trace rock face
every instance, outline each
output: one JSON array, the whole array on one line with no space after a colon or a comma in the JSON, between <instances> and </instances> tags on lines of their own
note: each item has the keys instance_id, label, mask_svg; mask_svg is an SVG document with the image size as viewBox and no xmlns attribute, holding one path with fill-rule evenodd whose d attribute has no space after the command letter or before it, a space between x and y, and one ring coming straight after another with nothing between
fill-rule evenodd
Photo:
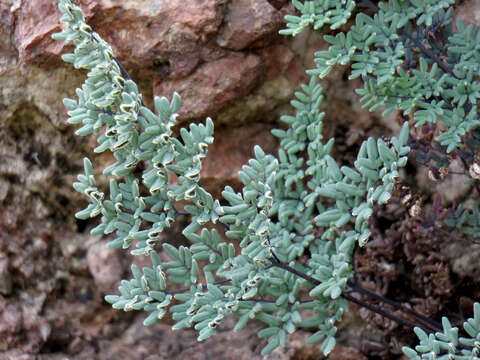
<instances>
[{"instance_id":1,"label":"rock face","mask_svg":"<svg viewBox=\"0 0 480 360\"><path fill-rule=\"evenodd\" d=\"M162 94L170 99L174 92L178 92L184 100L183 105L179 113L181 117L189 119L201 118L208 115L214 115L226 106L233 103L237 99L241 98L248 94L257 84L260 79L262 71L262 65L261 60L258 56L251 54L246 54L232 53L218 59L208 62L197 67L190 76L180 79L167 80L156 78L154 84L154 94Z\"/></svg>"},{"instance_id":2,"label":"rock face","mask_svg":"<svg viewBox=\"0 0 480 360\"><path fill-rule=\"evenodd\" d=\"M221 28L217 38L217 44L222 47L238 51L255 44L256 40L262 40L272 35L283 26L283 18L279 12L267 0L237 0L229 3L227 7L227 14L225 17L225 25Z\"/></svg>"},{"instance_id":3,"label":"rock face","mask_svg":"<svg viewBox=\"0 0 480 360\"><path fill-rule=\"evenodd\" d=\"M28 0L21 4L21 7L17 8L15 12L17 23L15 29L15 40L19 55L19 60L22 65L29 62L39 64L44 62L53 60L52 55L58 58L59 51L63 46L57 43L48 36L57 29L60 16L55 1L45 0L36 1L34 0Z\"/></svg>"}]
</instances>

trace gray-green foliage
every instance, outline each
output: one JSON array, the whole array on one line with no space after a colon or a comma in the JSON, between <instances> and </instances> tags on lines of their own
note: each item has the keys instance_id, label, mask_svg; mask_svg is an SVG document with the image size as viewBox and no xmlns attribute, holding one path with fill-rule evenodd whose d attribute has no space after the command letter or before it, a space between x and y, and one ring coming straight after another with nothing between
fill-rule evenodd
<instances>
[{"instance_id":1,"label":"gray-green foliage","mask_svg":"<svg viewBox=\"0 0 480 360\"><path fill-rule=\"evenodd\" d=\"M458 229L462 232L468 235L476 237L480 237L480 210L478 204L474 203L471 211L463 208L461 203L455 211L448 211L444 222L447 226Z\"/></svg>"},{"instance_id":2,"label":"gray-green foliage","mask_svg":"<svg viewBox=\"0 0 480 360\"><path fill-rule=\"evenodd\" d=\"M346 23L355 7L355 0L319 0L309 1L291 0L296 9L300 12L300 16L292 15L286 15L285 18L287 21L287 28L279 31L282 35L297 35L310 25L313 24L313 29L321 29L324 25L329 25L330 29L334 30Z\"/></svg>"},{"instance_id":3,"label":"gray-green foliage","mask_svg":"<svg viewBox=\"0 0 480 360\"><path fill-rule=\"evenodd\" d=\"M452 9L443 10L453 4L454 0L393 0L375 5L370 1L362 1L377 9L372 17L361 11L356 15L354 25L346 31L324 37L331 47L315 54L316 68L309 71L311 75L326 76L336 64L350 64L351 70L350 79L361 77L364 81L364 87L357 90L365 107L374 110L384 106L384 114L396 109L414 113L415 126L441 121L447 129L436 138L450 152L461 145L461 137L478 125L477 104L480 94L480 84L477 79L480 57L480 33L471 26L465 27L460 19L457 20L457 32L452 31ZM347 17L352 13L353 1L339 1L317 0L294 3L302 16L289 16L286 33L295 35L310 23L320 26L324 24L333 24L330 28L336 28L347 21ZM431 35L441 29L439 38Z\"/></svg>"},{"instance_id":4,"label":"gray-green foliage","mask_svg":"<svg viewBox=\"0 0 480 360\"><path fill-rule=\"evenodd\" d=\"M326 39L335 46L317 54L318 69L313 70L310 82L302 86L291 103L296 110L295 115L280 118L288 127L272 131L281 140L278 157L264 153L260 147L255 146L255 156L238 174L243 186L239 194L227 185L222 193L226 205L222 205L199 183L202 160L213 140L213 122L182 128L178 139L172 132L180 105L180 97L154 99L155 113L144 106L136 84L123 73L110 48L86 23L80 9L68 0L59 0L65 30L52 36L57 40L73 42L75 51L62 57L77 68L88 69L87 79L81 89L77 89L78 100L65 99L70 123L81 124L77 135L100 134L95 152L112 151L116 161L102 171L110 180L109 195L97 189L92 162L84 159L85 175L79 175L74 188L89 198L89 205L75 216L85 219L101 215L101 223L92 230L92 234L113 234L109 247L126 249L135 243L132 255L150 255L153 267L139 268L132 264L133 279L122 281L119 295L108 295L106 300L123 311L142 310L149 313L143 324L149 325L162 318L169 309L175 322L174 329L193 327L199 331L198 341L212 336L225 316L239 317L234 330L240 330L252 319L260 320L266 326L258 335L269 339L261 354L266 354L286 342L286 336L303 327L315 329L308 343L322 342L321 348L327 355L335 345L336 323L349 306L342 294L353 274L352 257L355 244L364 246L370 235L368 222L375 205L388 203L400 168L407 163L409 128L405 122L398 138L393 137L390 142L370 138L363 142L353 167L339 166L330 154L334 144L333 139L324 142L322 136L323 113L319 110L323 95L315 75L324 76L335 63L355 62L353 77L363 75L367 81L364 96L369 96L369 104L386 104L389 111L397 107L408 110L421 106L426 95L422 89L453 81L451 75L437 75L424 64L416 76L397 69L408 53L396 32L413 20L430 26L438 16L449 2L439 1L412 2L408 6L402 1L394 2L396 11L389 11L385 4L377 17L357 16L357 23L349 33ZM318 28L327 23L334 29L346 22L354 5L354 1L294 1L295 6L303 13L300 17L291 17L286 33L295 34L311 23ZM162 230L171 226L180 213L175 206L180 199L187 202L184 211L191 215L189 225L182 231L189 244L177 247L161 239ZM389 103L391 97L372 93L407 86L402 81L415 82L404 91L418 91L422 96ZM283 268L279 264L298 270L319 282L314 284ZM440 86L436 91L452 101L458 94ZM154 246L160 242L170 261L162 261ZM222 222L226 229L224 237L210 225ZM306 265L294 262L308 251L310 255ZM438 103L435 111L446 111ZM474 99L469 95L462 105ZM178 179L172 183L172 173ZM438 76L449 76L448 81Z\"/></svg>"},{"instance_id":5,"label":"gray-green foliage","mask_svg":"<svg viewBox=\"0 0 480 360\"><path fill-rule=\"evenodd\" d=\"M465 332L468 337L459 337L459 332L458 328L452 326L449 320L445 316L442 320L443 332L438 332L434 334L427 334L422 330L416 327L414 330L420 341L420 344L414 350L408 347L404 347L403 351L410 359L417 360L478 360L480 357L480 303L474 303L474 313L473 318L469 318L463 325Z\"/></svg>"}]
</instances>

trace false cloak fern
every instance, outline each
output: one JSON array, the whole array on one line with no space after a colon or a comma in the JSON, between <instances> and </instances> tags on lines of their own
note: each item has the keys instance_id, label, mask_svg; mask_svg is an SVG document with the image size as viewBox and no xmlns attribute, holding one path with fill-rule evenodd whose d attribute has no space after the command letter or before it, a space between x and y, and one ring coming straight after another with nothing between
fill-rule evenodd
<instances>
[{"instance_id":1,"label":"false cloak fern","mask_svg":"<svg viewBox=\"0 0 480 360\"><path fill-rule=\"evenodd\" d=\"M457 19L457 32L452 29L452 9L444 10L455 2L451 0L408 1L392 0L387 2L380 2L378 6L369 1L363 2L376 9L373 16L361 12L356 15L355 22L348 31L339 32L335 35L325 35L324 39L330 44L329 49L315 53L316 68L309 71L310 75L317 75L322 78L328 74L334 66L350 64L351 70L350 79L361 77L364 81L364 87L357 90L364 105L372 111L384 106L384 115L393 110L401 110L407 113L413 112L417 127L429 122L433 123L442 122L447 129L436 140L446 147L448 153L461 146L463 137L479 124L477 105L479 94L479 84L475 76L478 72L480 41L478 30L470 26L464 26L461 20ZM301 12L303 16L289 18L285 33L296 35L307 26L308 21L299 19L315 19L314 24L323 24L329 22L331 12L326 11L318 4L331 4L327 1L307 1L301 6L296 6ZM352 10L349 4L337 3L337 8L343 5L343 13L350 15Z\"/></svg>"},{"instance_id":2,"label":"false cloak fern","mask_svg":"<svg viewBox=\"0 0 480 360\"><path fill-rule=\"evenodd\" d=\"M280 140L278 158L255 146L254 155L238 174L243 186L239 193L227 185L222 193L224 206L199 184L202 163L213 140L213 122L208 118L205 124L190 124L189 129L181 128L177 138L172 131L180 106L180 97L176 94L170 99L154 97L155 112L145 106L137 87L114 56L110 47L86 24L80 9L68 0L60 0L59 4L65 29L52 37L75 44L75 52L63 56L64 60L88 71L86 83L77 92L78 99L65 99L70 123L82 125L76 133L82 136L97 133L99 145L94 152L112 151L116 161L103 170L103 175L110 178L109 194L105 194L97 188L93 166L89 159L84 160L85 175L79 175L74 188L88 198L90 204L75 216L85 219L101 215L101 223L92 230L92 234L114 234L108 246L127 249L134 243L133 255L149 255L153 266L140 269L132 264L132 278L121 282L118 295L109 295L105 298L114 308L126 311L141 310L149 313L143 324L151 325L171 311L175 329L193 327L199 332L198 341L209 338L226 316L238 317L234 330L241 330L253 318L266 324L258 335L268 341L261 354L267 354L286 343L286 337L299 328L314 329L308 343L322 342L321 349L326 355L335 347L336 322L340 321L348 306L346 290L353 275L352 257L356 244L363 247L371 236L368 221L376 204L386 204L390 198L400 170L407 163L409 130L408 123L404 123L399 136L387 140L369 138L363 142L353 167L339 165L331 155L334 139L323 142L322 131L324 115L319 109L324 95L316 77L325 75L335 63L354 62L352 77L362 76L368 79L363 99L370 105L387 104L387 111L396 108L426 112L427 121L436 121L430 112L428 99L444 96L463 105L473 99L459 97L437 82L438 64L429 61L420 63L420 70L412 72L397 70L411 50L411 42L398 32L416 19L417 25L433 26L441 15L448 18L441 10L451 2L413 2L406 9L404 1L394 2L392 8L382 4L377 17L357 16L357 23L349 33L326 38L333 45L328 51L316 54L318 68L312 71L310 82L301 86L291 103L297 112L280 119L289 127L272 131ZM347 21L354 6L354 1L318 1L293 2L302 15L289 17L290 24L283 33L296 34L310 23L318 28L328 23L333 30ZM180 247L161 239L161 233L181 215L190 215L190 223L181 231L187 241ZM443 109L443 98L435 115L447 115L455 122L450 112L461 111L457 108ZM392 102L388 88L403 92L399 101ZM406 18L395 16L411 8L416 10ZM167 260L162 260L158 252L160 243ZM212 225L222 223L224 235ZM448 75L443 74L444 84L452 84ZM309 253L308 261L300 262L299 257ZM183 211L178 211L179 201L185 204ZM473 126L457 124L467 131Z\"/></svg>"},{"instance_id":3,"label":"false cloak fern","mask_svg":"<svg viewBox=\"0 0 480 360\"><path fill-rule=\"evenodd\" d=\"M80 175L74 189L88 196L91 205L76 215L84 219L102 214L101 224L91 231L95 234L115 232L116 237L108 246L128 248L134 241L137 248L131 253L151 256L153 268L132 266L133 279L122 281L118 294L105 297L114 307L126 311L143 310L151 314L144 321L148 325L163 317L169 307L176 322L173 328L194 327L199 331L199 341L211 336L222 319L228 315L239 316L236 330L243 328L251 318L263 321L267 327L258 334L269 339L262 353L269 353L277 346L285 344L286 335L303 326L319 328L308 342L324 341L323 348L327 354L334 346L335 322L340 319L348 304L340 296L353 272L350 263L355 240L364 245L369 235L367 220L374 202L385 203L389 198L397 171L406 162L408 128L405 124L400 139L393 139L394 148L369 138L362 147L354 169L338 166L330 154L334 140L322 143L322 114L319 110L323 92L313 77L291 103L297 110L296 116L286 116L281 119L289 125L289 129L273 131L282 140L278 159L255 146L255 156L238 174L244 186L240 194L227 186L222 194L229 206L222 206L199 183L201 163L213 138L213 122L208 118L205 125L191 124L189 130L182 128L178 139L171 132L181 102L176 94L170 103L166 98L155 98L155 113L146 108L133 81L125 78L109 47L86 25L79 9L67 0L61 0L60 5L67 27L54 38L73 42L77 47L74 54L63 56L77 67L90 70L77 100L65 99L71 123L82 123L78 135L101 133L96 151L111 150L117 161L104 170L104 176L111 176L109 199L95 187L94 171L90 160L84 159L85 175ZM161 261L154 248L161 232L173 222L178 214L174 203L180 200L190 201L184 210L193 217L182 233L190 242L189 246L176 247L168 243L161 245L172 261ZM281 267L299 269L316 279L316 287ZM205 226L218 221L225 223L227 242L216 231ZM313 254L307 266L296 264L295 260L307 249ZM303 320L301 308L311 308L316 316ZM346 229L337 235L333 229L347 226L355 218L355 230ZM337 203L328 209L322 205L321 198L333 198ZM299 297L301 288L309 289L311 298L303 302ZM167 283L183 284L185 291L169 290ZM134 171L140 161L146 164L140 178ZM313 231L315 226L325 229L322 238L316 238ZM169 179L171 172L178 176L178 183L170 184ZM237 242L241 250L237 253L232 242ZM181 304L170 306L174 298ZM265 302L256 299L273 299Z\"/></svg>"},{"instance_id":4,"label":"false cloak fern","mask_svg":"<svg viewBox=\"0 0 480 360\"><path fill-rule=\"evenodd\" d=\"M474 312L473 318L469 318L463 325L465 332L468 337L459 337L459 329L452 326L449 320L445 317L442 319L443 331L428 335L422 330L418 328L414 330L420 342L414 349L407 347L403 347L403 351L411 360L431 360L435 359L462 360L476 360L480 359L480 303L475 303L473 308Z\"/></svg>"},{"instance_id":5,"label":"false cloak fern","mask_svg":"<svg viewBox=\"0 0 480 360\"><path fill-rule=\"evenodd\" d=\"M307 1L293 0L292 2L296 9L300 12L300 16L294 15L286 15L285 19L288 21L286 29L280 30L280 34L296 36L307 27L312 24L314 29L319 29L328 24L332 30L337 29L342 25L346 23L355 7L355 0L319 0Z\"/></svg>"}]
</instances>

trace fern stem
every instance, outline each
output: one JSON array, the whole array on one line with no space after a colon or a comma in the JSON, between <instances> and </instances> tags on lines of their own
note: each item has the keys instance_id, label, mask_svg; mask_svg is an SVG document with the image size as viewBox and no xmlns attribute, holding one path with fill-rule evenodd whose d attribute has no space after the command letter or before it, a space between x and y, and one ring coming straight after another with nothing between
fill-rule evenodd
<instances>
[{"instance_id":1,"label":"fern stem","mask_svg":"<svg viewBox=\"0 0 480 360\"><path fill-rule=\"evenodd\" d=\"M345 299L376 313L397 323L411 328L418 327L429 333L442 329L437 327L436 323L422 315L417 313L412 310L408 311L401 309L402 311L413 315L412 313L420 316L415 316L419 321L423 317L429 321L421 321L422 323L426 322L430 326L422 326L387 312L376 306L362 301L344 292L341 296ZM272 264L277 267L281 268L302 278L315 285L321 284L320 281L280 261L276 255L272 251ZM376 297L379 299L384 299L386 303L391 303L391 305L395 307L399 306L403 308L402 306L392 301L362 289L366 292L368 292L371 297ZM430 321L434 322L430 325Z\"/></svg>"},{"instance_id":2,"label":"fern stem","mask_svg":"<svg viewBox=\"0 0 480 360\"><path fill-rule=\"evenodd\" d=\"M378 12L379 9L377 5L375 4L370 0L363 0L357 5L360 6L364 6L368 8L369 8L375 12Z\"/></svg>"},{"instance_id":3,"label":"fern stem","mask_svg":"<svg viewBox=\"0 0 480 360\"><path fill-rule=\"evenodd\" d=\"M182 211L180 211L173 205L172 204L173 211L174 209L174 214L175 218L179 216L186 216L190 215L190 213Z\"/></svg>"},{"instance_id":4,"label":"fern stem","mask_svg":"<svg viewBox=\"0 0 480 360\"><path fill-rule=\"evenodd\" d=\"M425 47L418 39L419 38L414 38L412 39L415 45L419 48L421 52L436 63L442 70L458 80L459 79L453 72L451 68L442 61L431 51L426 48Z\"/></svg>"},{"instance_id":5,"label":"fern stem","mask_svg":"<svg viewBox=\"0 0 480 360\"><path fill-rule=\"evenodd\" d=\"M376 300L387 304L398 310L410 315L414 316L419 322L423 323L430 328L435 331L441 331L442 327L441 324L425 316L424 315L406 307L394 301L370 291L365 289L361 287L357 284L352 284L348 283L347 285L353 292L357 292L363 295L365 295Z\"/></svg>"},{"instance_id":6,"label":"fern stem","mask_svg":"<svg viewBox=\"0 0 480 360\"><path fill-rule=\"evenodd\" d=\"M131 78L126 69L119 61L114 55L113 58L113 59L119 67L122 72L126 78L127 80L131 80ZM99 41L94 35L93 33L91 36L91 39L98 43Z\"/></svg>"},{"instance_id":7,"label":"fern stem","mask_svg":"<svg viewBox=\"0 0 480 360\"><path fill-rule=\"evenodd\" d=\"M429 329L397 316L387 312L378 307L374 305L369 304L358 299L344 292L341 296L345 299L367 309L382 316L391 320L399 324L414 329L412 328L418 327L428 333L432 333L433 331Z\"/></svg>"}]
</instances>

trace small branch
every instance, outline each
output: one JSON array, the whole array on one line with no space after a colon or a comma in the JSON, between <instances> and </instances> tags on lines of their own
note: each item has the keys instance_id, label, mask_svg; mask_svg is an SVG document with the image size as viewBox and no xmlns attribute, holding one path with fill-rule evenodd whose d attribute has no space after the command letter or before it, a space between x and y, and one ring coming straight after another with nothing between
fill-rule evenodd
<instances>
[{"instance_id":1,"label":"small branch","mask_svg":"<svg viewBox=\"0 0 480 360\"><path fill-rule=\"evenodd\" d=\"M378 6L375 4L370 0L363 0L357 5L360 6L364 6L369 8L375 12L378 12L379 10Z\"/></svg>"},{"instance_id":2,"label":"small branch","mask_svg":"<svg viewBox=\"0 0 480 360\"><path fill-rule=\"evenodd\" d=\"M435 62L442 70L458 80L460 80L453 72L451 68L442 61L431 51L426 48L425 47L417 38L413 38L412 40L422 53Z\"/></svg>"},{"instance_id":3,"label":"small branch","mask_svg":"<svg viewBox=\"0 0 480 360\"><path fill-rule=\"evenodd\" d=\"M247 299L238 299L239 301L248 302L250 301L255 302L271 303L275 303L277 301L275 300L266 299L260 298L251 298Z\"/></svg>"},{"instance_id":4,"label":"small branch","mask_svg":"<svg viewBox=\"0 0 480 360\"><path fill-rule=\"evenodd\" d=\"M353 273L353 284L356 285L358 284L357 273L355 267L356 267L355 260L355 253L358 247L358 243L356 241L354 247L354 248L352 252L352 262L351 262Z\"/></svg>"},{"instance_id":5,"label":"small branch","mask_svg":"<svg viewBox=\"0 0 480 360\"><path fill-rule=\"evenodd\" d=\"M175 217L182 216L186 216L191 215L187 212L175 211L174 215Z\"/></svg>"},{"instance_id":6,"label":"small branch","mask_svg":"<svg viewBox=\"0 0 480 360\"><path fill-rule=\"evenodd\" d=\"M114 55L112 58L119 67L121 71L124 75L127 81L128 80L132 80L127 70L126 69ZM93 33L91 35L92 40L97 41L95 42L99 43L99 40L95 37ZM142 98L141 101L141 105L144 106L146 106L145 105Z\"/></svg>"},{"instance_id":7,"label":"small branch","mask_svg":"<svg viewBox=\"0 0 480 360\"><path fill-rule=\"evenodd\" d=\"M123 66L115 56L113 56L113 59L119 67L126 78L127 80L131 80L131 78L124 66ZM96 42L99 43L100 41L95 37L93 33L91 35L91 39Z\"/></svg>"},{"instance_id":8,"label":"small branch","mask_svg":"<svg viewBox=\"0 0 480 360\"><path fill-rule=\"evenodd\" d=\"M226 230L229 230L230 229L230 225L228 224L222 223L224 222L219 221L219 224L223 226Z\"/></svg>"},{"instance_id":9,"label":"small branch","mask_svg":"<svg viewBox=\"0 0 480 360\"><path fill-rule=\"evenodd\" d=\"M322 283L318 280L306 274L301 272L286 264L280 261L276 255L272 252L273 258L271 261L274 266L281 268L298 276L299 277L304 279L315 285L318 285Z\"/></svg>"},{"instance_id":10,"label":"small branch","mask_svg":"<svg viewBox=\"0 0 480 360\"><path fill-rule=\"evenodd\" d=\"M177 209L173 204L172 207L174 211L174 215L175 217L182 216L186 216L191 215L187 212L183 212L178 210Z\"/></svg>"},{"instance_id":11,"label":"small branch","mask_svg":"<svg viewBox=\"0 0 480 360\"><path fill-rule=\"evenodd\" d=\"M345 299L349 301L353 302L365 308L381 315L402 325L413 328L417 326L421 328L427 332L432 332L433 325L431 325L426 328L425 326L420 326L402 318L396 316L385 311L378 307L364 302L344 292L341 296ZM294 274L302 278L315 285L321 284L320 281L306 274L301 272L286 264L279 261L275 254L272 251L272 257L271 261L274 266L281 268ZM390 305L394 306L402 306L392 301L387 299L386 299ZM412 312L420 316L415 316L419 319L425 316L418 314L412 310L404 312L408 313ZM372 293L368 292L372 297L376 297L378 299L382 299L384 298ZM429 319L428 319L427 323L431 322L435 323L434 331L439 330L436 326L436 323Z\"/></svg>"},{"instance_id":12,"label":"small branch","mask_svg":"<svg viewBox=\"0 0 480 360\"><path fill-rule=\"evenodd\" d=\"M126 69L119 61L114 55L113 58L113 59L117 64L126 78L127 80L131 80L131 78Z\"/></svg>"},{"instance_id":13,"label":"small branch","mask_svg":"<svg viewBox=\"0 0 480 360\"><path fill-rule=\"evenodd\" d=\"M418 321L423 323L430 328L435 331L442 331L442 325L439 323L411 309L405 307L398 303L394 301L360 287L356 284L346 284L353 292L357 292L363 295L365 295L376 300L387 304L398 310L410 315L414 316Z\"/></svg>"},{"instance_id":14,"label":"small branch","mask_svg":"<svg viewBox=\"0 0 480 360\"><path fill-rule=\"evenodd\" d=\"M402 318L396 316L385 311L378 307L364 302L348 294L344 293L341 296L345 299L367 309L393 321L404 326L412 328L418 327L430 334L432 331Z\"/></svg>"}]
</instances>

